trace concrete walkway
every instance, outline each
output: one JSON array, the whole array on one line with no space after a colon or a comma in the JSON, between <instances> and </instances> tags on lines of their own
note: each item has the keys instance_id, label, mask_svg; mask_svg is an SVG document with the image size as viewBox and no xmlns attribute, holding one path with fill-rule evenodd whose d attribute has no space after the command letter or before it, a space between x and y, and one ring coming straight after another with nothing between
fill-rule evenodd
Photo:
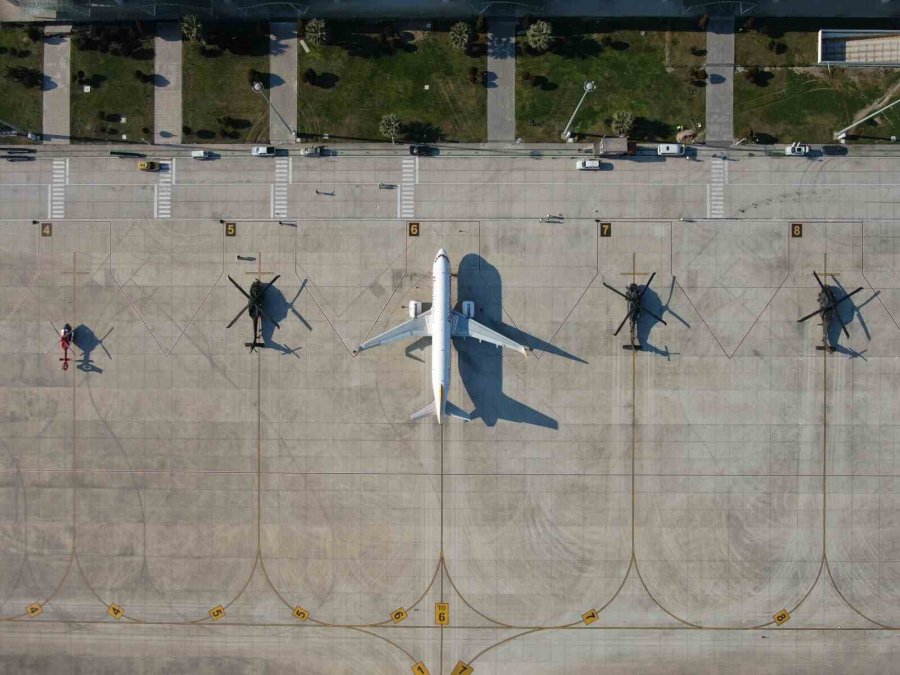
<instances>
[{"instance_id":1,"label":"concrete walkway","mask_svg":"<svg viewBox=\"0 0 900 675\"><path fill-rule=\"evenodd\" d=\"M296 136L297 112L298 38L296 21L292 22L274 22L270 24L270 88L267 93L270 101L269 139L274 143L295 142Z\"/></svg>"},{"instance_id":2,"label":"concrete walkway","mask_svg":"<svg viewBox=\"0 0 900 675\"><path fill-rule=\"evenodd\" d=\"M515 34L516 20L508 17L495 18L491 16L488 20L488 52L487 56L488 88L487 95L488 141L515 141L515 87L516 83Z\"/></svg>"},{"instance_id":3,"label":"concrete walkway","mask_svg":"<svg viewBox=\"0 0 900 675\"><path fill-rule=\"evenodd\" d=\"M71 26L67 25L47 26L45 33L43 61L44 82L42 102L42 135L45 143L61 143L66 144L70 142L70 91L71 75L70 52L70 38Z\"/></svg>"},{"instance_id":4,"label":"concrete walkway","mask_svg":"<svg viewBox=\"0 0 900 675\"><path fill-rule=\"evenodd\" d=\"M731 145L734 140L733 117L734 38L734 16L716 16L711 18L707 31L707 63L706 68L709 78L706 90L706 143L713 145Z\"/></svg>"},{"instance_id":5,"label":"concrete walkway","mask_svg":"<svg viewBox=\"0 0 900 675\"><path fill-rule=\"evenodd\" d=\"M156 25L154 68L156 83L154 94L154 144L180 144L182 139L182 37L179 22L161 22Z\"/></svg>"}]
</instances>

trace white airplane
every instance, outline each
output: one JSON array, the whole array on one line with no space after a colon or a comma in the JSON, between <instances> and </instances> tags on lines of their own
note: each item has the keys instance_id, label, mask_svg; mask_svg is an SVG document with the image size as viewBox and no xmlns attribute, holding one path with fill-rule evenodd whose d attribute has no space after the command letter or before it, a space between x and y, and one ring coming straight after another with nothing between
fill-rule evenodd
<instances>
[{"instance_id":1,"label":"white airplane","mask_svg":"<svg viewBox=\"0 0 900 675\"><path fill-rule=\"evenodd\" d=\"M406 338L432 336L432 382L434 401L410 416L413 421L431 414L436 414L439 425L447 415L465 420L472 420L470 415L446 399L450 384L450 349L451 337L469 337L515 350L527 356L526 348L479 323L473 319L475 308L473 301L462 302L462 313L451 308L450 262L445 250L440 248L433 262L433 286L432 307L423 313L420 302L412 301L408 304L411 319L361 344L358 352Z\"/></svg>"}]
</instances>

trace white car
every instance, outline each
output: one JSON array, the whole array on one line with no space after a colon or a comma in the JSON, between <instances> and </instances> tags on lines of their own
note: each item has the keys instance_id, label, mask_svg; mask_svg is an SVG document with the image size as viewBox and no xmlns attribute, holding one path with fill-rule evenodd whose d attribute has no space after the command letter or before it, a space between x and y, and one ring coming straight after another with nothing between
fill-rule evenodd
<instances>
[{"instance_id":1,"label":"white car","mask_svg":"<svg viewBox=\"0 0 900 675\"><path fill-rule=\"evenodd\" d=\"M602 168L600 160L596 159L582 159L576 161L576 170L599 170Z\"/></svg>"},{"instance_id":2,"label":"white car","mask_svg":"<svg viewBox=\"0 0 900 675\"><path fill-rule=\"evenodd\" d=\"M259 157L270 157L275 156L276 152L274 146L253 146L251 150L252 156Z\"/></svg>"},{"instance_id":3,"label":"white car","mask_svg":"<svg viewBox=\"0 0 900 675\"><path fill-rule=\"evenodd\" d=\"M195 150L191 151L191 158L198 160L209 160L212 156L210 152L205 150Z\"/></svg>"},{"instance_id":4,"label":"white car","mask_svg":"<svg viewBox=\"0 0 900 675\"><path fill-rule=\"evenodd\" d=\"M807 156L810 150L810 145L802 144L798 142L794 142L789 146L785 147L785 156Z\"/></svg>"},{"instance_id":5,"label":"white car","mask_svg":"<svg viewBox=\"0 0 900 675\"><path fill-rule=\"evenodd\" d=\"M681 156L685 154L685 147L683 144L673 143L664 143L658 145L657 152L658 156Z\"/></svg>"}]
</instances>

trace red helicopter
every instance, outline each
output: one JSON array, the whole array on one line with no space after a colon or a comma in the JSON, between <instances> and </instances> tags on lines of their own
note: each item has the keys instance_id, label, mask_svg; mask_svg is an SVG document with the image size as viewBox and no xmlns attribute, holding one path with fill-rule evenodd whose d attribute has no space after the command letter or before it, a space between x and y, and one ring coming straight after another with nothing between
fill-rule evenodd
<instances>
[{"instance_id":1,"label":"red helicopter","mask_svg":"<svg viewBox=\"0 0 900 675\"><path fill-rule=\"evenodd\" d=\"M66 323L63 329L60 330L60 346L63 351L63 357L59 359L63 364L62 368L65 372L69 367L69 350L71 345L75 344L74 337L74 332L70 324Z\"/></svg>"}]
</instances>

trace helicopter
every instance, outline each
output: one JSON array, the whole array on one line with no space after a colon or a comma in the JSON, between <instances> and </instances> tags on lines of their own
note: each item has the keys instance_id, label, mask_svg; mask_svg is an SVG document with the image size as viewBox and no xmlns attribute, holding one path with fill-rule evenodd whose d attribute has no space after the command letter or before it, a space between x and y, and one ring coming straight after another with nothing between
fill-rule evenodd
<instances>
[{"instance_id":1,"label":"helicopter","mask_svg":"<svg viewBox=\"0 0 900 675\"><path fill-rule=\"evenodd\" d=\"M262 307L266 292L281 275L276 275L271 281L264 283L257 277L250 286L250 290L248 294L229 274L228 279L247 299L247 304L225 328L230 328L248 310L253 323L253 337L252 341L244 344L252 352L259 348L265 347L261 334L260 317L270 321L279 329L279 324L265 313Z\"/></svg>"},{"instance_id":2,"label":"helicopter","mask_svg":"<svg viewBox=\"0 0 900 675\"><path fill-rule=\"evenodd\" d=\"M817 273L812 272L820 288L818 295L819 308L798 320L799 324L817 315L822 316L822 344L815 346L817 350L836 352L836 346L832 344L829 334L829 330L832 320L836 320L845 334L849 339L849 334L846 325L840 316L837 306L855 294L863 290L862 286L845 295L840 300L836 299L834 287L823 283Z\"/></svg>"},{"instance_id":3,"label":"helicopter","mask_svg":"<svg viewBox=\"0 0 900 675\"><path fill-rule=\"evenodd\" d=\"M613 334L617 336L626 322L630 320L630 344L622 346L627 350L638 350L642 349L637 336L637 328L641 312L645 312L666 326L666 321L650 310L642 306L642 300L652 281L655 276L655 271L642 289L634 282L628 285L625 293L604 282L603 285L615 293L623 297L628 304L628 312Z\"/></svg>"},{"instance_id":4,"label":"helicopter","mask_svg":"<svg viewBox=\"0 0 900 675\"><path fill-rule=\"evenodd\" d=\"M60 338L59 343L63 353L63 357L59 359L62 363L62 370L64 371L68 370L70 361L69 352L70 348L76 344L74 330L69 323L66 323L63 329L60 330Z\"/></svg>"}]
</instances>

